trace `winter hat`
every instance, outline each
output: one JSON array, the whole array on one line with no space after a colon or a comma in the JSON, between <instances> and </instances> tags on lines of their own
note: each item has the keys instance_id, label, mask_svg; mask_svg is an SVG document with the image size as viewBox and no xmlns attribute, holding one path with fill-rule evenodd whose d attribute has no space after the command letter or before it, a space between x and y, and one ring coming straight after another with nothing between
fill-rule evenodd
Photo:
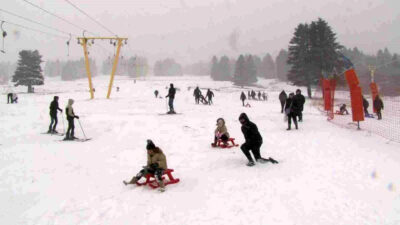
<instances>
[{"instance_id":1,"label":"winter hat","mask_svg":"<svg viewBox=\"0 0 400 225\"><path fill-rule=\"evenodd\" d=\"M155 147L156 147L152 141L153 140L148 139L147 142L146 150L147 149L148 150L155 149Z\"/></svg>"}]
</instances>

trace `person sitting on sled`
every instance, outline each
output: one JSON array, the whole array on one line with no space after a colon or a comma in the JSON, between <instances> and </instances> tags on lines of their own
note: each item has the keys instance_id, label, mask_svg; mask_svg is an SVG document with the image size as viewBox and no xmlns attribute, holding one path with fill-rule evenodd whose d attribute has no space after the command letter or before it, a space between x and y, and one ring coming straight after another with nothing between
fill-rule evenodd
<instances>
[{"instance_id":1,"label":"person sitting on sled","mask_svg":"<svg viewBox=\"0 0 400 225\"><path fill-rule=\"evenodd\" d=\"M342 115L344 115L346 113L347 116L349 113L347 109L346 108L346 104L343 104L340 108L339 114Z\"/></svg>"},{"instance_id":2,"label":"person sitting on sled","mask_svg":"<svg viewBox=\"0 0 400 225\"><path fill-rule=\"evenodd\" d=\"M167 169L167 164L166 157L161 149L155 145L152 141L153 140L147 140L147 147L146 145L147 153L147 165L143 167L144 168L128 182L124 181L122 182L126 185L130 184L134 184L138 181L144 176L144 177L148 174L152 174L155 178L159 185L160 189L160 191L164 191L165 187L164 183L162 179L163 172Z\"/></svg>"},{"instance_id":3,"label":"person sitting on sled","mask_svg":"<svg viewBox=\"0 0 400 225\"><path fill-rule=\"evenodd\" d=\"M217 146L217 142L219 139L222 140L223 144L226 146L228 145L227 141L229 140L229 134L226 127L225 122L223 118L218 118L217 121L217 128L215 129L214 144L213 142L212 146L215 147Z\"/></svg>"}]
</instances>

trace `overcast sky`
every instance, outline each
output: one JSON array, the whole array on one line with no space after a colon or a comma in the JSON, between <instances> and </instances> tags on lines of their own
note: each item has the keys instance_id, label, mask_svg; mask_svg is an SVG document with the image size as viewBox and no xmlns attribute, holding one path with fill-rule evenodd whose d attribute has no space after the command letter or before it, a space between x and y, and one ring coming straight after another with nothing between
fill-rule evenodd
<instances>
[{"instance_id":1,"label":"overcast sky","mask_svg":"<svg viewBox=\"0 0 400 225\"><path fill-rule=\"evenodd\" d=\"M400 0L248 0L82 0L69 0L118 36L129 38L128 46L124 46L122 52L123 56L140 55L147 56L151 62L169 56L184 64L200 60L208 60L215 54L219 56L226 55L234 57L241 53L250 53L262 56L269 51L275 57L281 48L286 49L296 26L300 23L310 22L320 17L326 20L337 35L337 40L346 47L357 47L367 53L373 53L386 47L392 52L400 53ZM66 38L57 38L7 24L3 25L8 34L5 40L5 54L0 53L0 61L16 61L19 50L26 49L38 49L45 59L67 59L67 35L26 21L0 11L0 19L55 34L58 34ZM22 0L1 0L0 8L72 34L81 35L82 30L42 11ZM93 33L103 36L111 36L110 32L95 23L64 0L27 0ZM90 55L103 58L113 54L114 48L105 40L101 45L98 41L90 49ZM70 46L70 58L75 59L83 55L82 47L73 39ZM87 32L85 36L93 36Z\"/></svg>"}]
</instances>

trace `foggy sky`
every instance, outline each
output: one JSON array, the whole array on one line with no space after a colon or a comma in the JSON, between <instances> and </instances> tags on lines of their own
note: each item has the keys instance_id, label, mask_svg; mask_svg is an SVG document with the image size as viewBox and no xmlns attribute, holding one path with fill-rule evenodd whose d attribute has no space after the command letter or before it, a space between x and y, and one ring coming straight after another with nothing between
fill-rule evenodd
<instances>
[{"instance_id":1,"label":"foggy sky","mask_svg":"<svg viewBox=\"0 0 400 225\"><path fill-rule=\"evenodd\" d=\"M306 0L158 0L69 0L120 37L129 37L128 46L123 47L122 52L123 56L143 55L149 58L151 62L169 56L184 64L202 60L210 60L212 55L236 57L240 53L250 53L262 56L269 51L275 57L281 48L286 49L296 27L299 23L310 22L320 17L326 20L337 35L337 40L346 47L357 47L366 53L375 54L378 49L388 48L392 52L400 53L400 0ZM0 61L16 61L19 50L28 49L38 49L43 56L43 60L52 59L65 60L69 58L76 59L83 56L83 49L74 38L71 42L70 56L67 57L67 37L64 40L5 24L4 27L8 33L4 43L7 54L0 53ZM89 31L102 36L113 36L109 32L92 21L63 0L28 0L48 10ZM0 8L76 35L83 35L81 30L35 8L21 0L1 0ZM114 48L105 40L102 45L98 41L90 49L90 55L100 59L113 55ZM0 12L0 19L63 36L67 36L7 14ZM87 33L86 36L93 36Z\"/></svg>"}]
</instances>

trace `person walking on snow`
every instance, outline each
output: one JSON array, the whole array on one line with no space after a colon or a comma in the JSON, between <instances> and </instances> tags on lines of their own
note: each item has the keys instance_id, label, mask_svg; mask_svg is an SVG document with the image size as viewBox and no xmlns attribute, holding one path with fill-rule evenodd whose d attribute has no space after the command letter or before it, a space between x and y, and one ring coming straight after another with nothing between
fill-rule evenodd
<instances>
[{"instance_id":1,"label":"person walking on snow","mask_svg":"<svg viewBox=\"0 0 400 225\"><path fill-rule=\"evenodd\" d=\"M209 89L208 88L206 95L207 96L209 105L213 104L212 99L214 97L214 93Z\"/></svg>"},{"instance_id":2,"label":"person walking on snow","mask_svg":"<svg viewBox=\"0 0 400 225\"><path fill-rule=\"evenodd\" d=\"M239 120L242 126L241 127L242 132L245 138L245 143L241 145L241 149L244 154L248 160L247 166L252 166L256 165L250 153L250 151L252 152L255 159L257 163L265 163L269 161L273 163L277 163L277 161L271 158L267 159L261 157L260 152L260 148L263 142L261 135L258 130L257 125L250 121L248 117L245 113L241 113L239 117Z\"/></svg>"},{"instance_id":3,"label":"person walking on snow","mask_svg":"<svg viewBox=\"0 0 400 225\"><path fill-rule=\"evenodd\" d=\"M374 100L373 105L376 110L377 116L378 116L378 120L381 120L382 119L382 115L381 110L385 109L384 108L384 106L383 102L379 96L380 95L377 95Z\"/></svg>"},{"instance_id":4,"label":"person walking on snow","mask_svg":"<svg viewBox=\"0 0 400 225\"><path fill-rule=\"evenodd\" d=\"M261 100L261 95L262 95L260 91L258 93L258 100Z\"/></svg>"},{"instance_id":5,"label":"person walking on snow","mask_svg":"<svg viewBox=\"0 0 400 225\"><path fill-rule=\"evenodd\" d=\"M51 121L48 132L46 133L59 133L56 130L57 122L58 124L57 111L63 112L61 111L63 110L59 108L58 100L59 98L58 96L54 96L53 100L50 105L50 113Z\"/></svg>"},{"instance_id":6,"label":"person walking on snow","mask_svg":"<svg viewBox=\"0 0 400 225\"><path fill-rule=\"evenodd\" d=\"M281 113L285 112L284 111L285 103L287 99L287 95L285 91L283 89L282 91L279 95L279 99L281 104Z\"/></svg>"},{"instance_id":7,"label":"person walking on snow","mask_svg":"<svg viewBox=\"0 0 400 225\"><path fill-rule=\"evenodd\" d=\"M299 110L299 102L294 97L294 93L290 93L289 96L290 97L286 100L285 107L285 114L287 115L288 119L288 126L287 130L291 130L291 121L293 118L294 125L295 123L295 128L298 129L297 117Z\"/></svg>"},{"instance_id":8,"label":"person walking on snow","mask_svg":"<svg viewBox=\"0 0 400 225\"><path fill-rule=\"evenodd\" d=\"M299 89L297 89L296 92L296 94L294 98L296 102L297 100L298 106L299 106L297 115L299 118L298 122L302 122L303 115L302 112L304 108L305 101L305 97L301 94L301 90Z\"/></svg>"},{"instance_id":9,"label":"person walking on snow","mask_svg":"<svg viewBox=\"0 0 400 225\"><path fill-rule=\"evenodd\" d=\"M65 110L68 123L68 128L66 134L66 136L64 140L72 140L76 139L74 135L74 127L75 129L74 122L74 118L79 119L79 116L75 115L72 105L73 105L74 101L73 99L69 99L68 102L68 104Z\"/></svg>"},{"instance_id":10,"label":"person walking on snow","mask_svg":"<svg viewBox=\"0 0 400 225\"><path fill-rule=\"evenodd\" d=\"M170 86L168 93L168 95L164 97L168 98L167 97L169 98L169 100L168 104L170 109L169 112L166 113L171 114L175 114L174 108L173 104L176 92L176 88L175 90L173 83L171 83Z\"/></svg>"},{"instance_id":11,"label":"person walking on snow","mask_svg":"<svg viewBox=\"0 0 400 225\"><path fill-rule=\"evenodd\" d=\"M246 100L246 96L242 90L242 92L240 98L240 99L242 102L243 106L245 106L244 101Z\"/></svg>"},{"instance_id":12,"label":"person walking on snow","mask_svg":"<svg viewBox=\"0 0 400 225\"><path fill-rule=\"evenodd\" d=\"M200 100L201 92L199 88L200 87L196 87L194 90L193 95L195 98L195 103L198 104L199 104Z\"/></svg>"},{"instance_id":13,"label":"person walking on snow","mask_svg":"<svg viewBox=\"0 0 400 225\"><path fill-rule=\"evenodd\" d=\"M218 118L217 121L217 128L215 129L214 136L214 143L211 145L214 147L216 147L218 139L221 139L224 145L226 146L228 145L227 142L229 139L229 134L226 127L225 122L223 118Z\"/></svg>"},{"instance_id":14,"label":"person walking on snow","mask_svg":"<svg viewBox=\"0 0 400 225\"><path fill-rule=\"evenodd\" d=\"M154 175L155 178L159 185L160 189L158 189L162 192L165 191L165 185L162 179L163 172L167 169L167 162L166 157L161 149L154 144L151 140L147 140L147 147L146 145L147 153L147 165L143 167L144 168L128 182L124 180L123 183L126 185L130 184L134 184L138 181L143 177L144 177L148 174Z\"/></svg>"}]
</instances>

